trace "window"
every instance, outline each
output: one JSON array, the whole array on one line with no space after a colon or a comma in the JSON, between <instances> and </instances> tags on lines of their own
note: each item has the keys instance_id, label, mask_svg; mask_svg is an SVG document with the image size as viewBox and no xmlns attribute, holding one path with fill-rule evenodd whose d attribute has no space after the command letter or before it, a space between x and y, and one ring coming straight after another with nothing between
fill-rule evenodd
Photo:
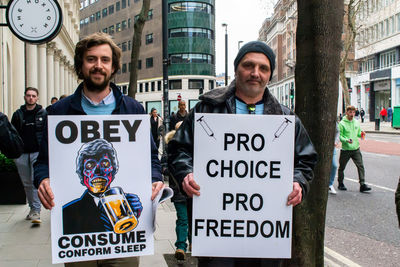
<instances>
[{"instance_id":1,"label":"window","mask_svg":"<svg viewBox=\"0 0 400 267\"><path fill-rule=\"evenodd\" d=\"M122 65L122 73L126 73L127 71L127 64L125 63L123 64Z\"/></svg>"},{"instance_id":2,"label":"window","mask_svg":"<svg viewBox=\"0 0 400 267\"><path fill-rule=\"evenodd\" d=\"M122 9L126 8L126 0L123 0L121 1Z\"/></svg>"},{"instance_id":3,"label":"window","mask_svg":"<svg viewBox=\"0 0 400 267\"><path fill-rule=\"evenodd\" d=\"M109 26L109 31L107 32L111 35L114 34L114 25L110 25L112 26Z\"/></svg>"},{"instance_id":4,"label":"window","mask_svg":"<svg viewBox=\"0 0 400 267\"><path fill-rule=\"evenodd\" d=\"M96 13L96 21L101 19L101 12L99 11L97 12Z\"/></svg>"},{"instance_id":5,"label":"window","mask_svg":"<svg viewBox=\"0 0 400 267\"><path fill-rule=\"evenodd\" d=\"M90 15L90 23L93 23L95 20L95 14L91 14L93 15Z\"/></svg>"},{"instance_id":6,"label":"window","mask_svg":"<svg viewBox=\"0 0 400 267\"><path fill-rule=\"evenodd\" d=\"M209 80L209 90L215 89L214 88L214 81L213 80Z\"/></svg>"},{"instance_id":7,"label":"window","mask_svg":"<svg viewBox=\"0 0 400 267\"><path fill-rule=\"evenodd\" d=\"M176 3L173 3L169 5L169 13L180 12L199 12L203 13L214 14L214 9L212 5L204 3L196 2L180 2Z\"/></svg>"},{"instance_id":8,"label":"window","mask_svg":"<svg viewBox=\"0 0 400 267\"><path fill-rule=\"evenodd\" d=\"M155 82L153 82L155 81L151 82L151 91L154 92L155 90Z\"/></svg>"},{"instance_id":9,"label":"window","mask_svg":"<svg viewBox=\"0 0 400 267\"><path fill-rule=\"evenodd\" d=\"M131 48L131 41L128 41L128 49L130 52Z\"/></svg>"},{"instance_id":10,"label":"window","mask_svg":"<svg viewBox=\"0 0 400 267\"><path fill-rule=\"evenodd\" d=\"M214 60L212 55L202 54L171 54L170 56L171 62L172 64L187 63L200 63L213 64Z\"/></svg>"},{"instance_id":11,"label":"window","mask_svg":"<svg viewBox=\"0 0 400 267\"><path fill-rule=\"evenodd\" d=\"M132 27L131 26L131 19L129 17L128 22L128 28Z\"/></svg>"},{"instance_id":12,"label":"window","mask_svg":"<svg viewBox=\"0 0 400 267\"><path fill-rule=\"evenodd\" d=\"M113 14L114 12L114 5L110 5L108 8L108 11L109 15Z\"/></svg>"},{"instance_id":13,"label":"window","mask_svg":"<svg viewBox=\"0 0 400 267\"><path fill-rule=\"evenodd\" d=\"M108 31L107 27L106 29L105 27L102 31L103 33L107 33Z\"/></svg>"},{"instance_id":14,"label":"window","mask_svg":"<svg viewBox=\"0 0 400 267\"><path fill-rule=\"evenodd\" d=\"M135 22L139 19L139 15L136 15L134 18L134 22Z\"/></svg>"},{"instance_id":15,"label":"window","mask_svg":"<svg viewBox=\"0 0 400 267\"><path fill-rule=\"evenodd\" d=\"M145 92L148 92L149 90L149 84L147 83L145 83Z\"/></svg>"},{"instance_id":16,"label":"window","mask_svg":"<svg viewBox=\"0 0 400 267\"><path fill-rule=\"evenodd\" d=\"M400 29L400 13L399 13L396 15L397 19L397 30L399 33Z\"/></svg>"},{"instance_id":17,"label":"window","mask_svg":"<svg viewBox=\"0 0 400 267\"><path fill-rule=\"evenodd\" d=\"M128 0L128 6L130 6L130 0Z\"/></svg>"},{"instance_id":18,"label":"window","mask_svg":"<svg viewBox=\"0 0 400 267\"><path fill-rule=\"evenodd\" d=\"M127 42L123 42L122 44L122 48L121 48L123 52L126 51L127 51Z\"/></svg>"},{"instance_id":19,"label":"window","mask_svg":"<svg viewBox=\"0 0 400 267\"><path fill-rule=\"evenodd\" d=\"M153 11L151 8L148 12L147 20L151 20L153 17Z\"/></svg>"},{"instance_id":20,"label":"window","mask_svg":"<svg viewBox=\"0 0 400 267\"><path fill-rule=\"evenodd\" d=\"M153 34L151 33L152 34L147 34L146 37L146 44L150 44L153 43Z\"/></svg>"},{"instance_id":21,"label":"window","mask_svg":"<svg viewBox=\"0 0 400 267\"><path fill-rule=\"evenodd\" d=\"M142 67L142 61L140 60L138 60L138 69L140 70Z\"/></svg>"},{"instance_id":22,"label":"window","mask_svg":"<svg viewBox=\"0 0 400 267\"><path fill-rule=\"evenodd\" d=\"M142 93L143 91L143 85L141 82L139 85L139 92Z\"/></svg>"},{"instance_id":23,"label":"window","mask_svg":"<svg viewBox=\"0 0 400 267\"><path fill-rule=\"evenodd\" d=\"M177 37L198 37L203 38L214 39L214 33L212 30L203 28L177 28L173 29L170 29L169 32L169 36L170 38Z\"/></svg>"},{"instance_id":24,"label":"window","mask_svg":"<svg viewBox=\"0 0 400 267\"><path fill-rule=\"evenodd\" d=\"M123 21L122 22L122 30L125 30L127 27L127 21L125 20Z\"/></svg>"},{"instance_id":25,"label":"window","mask_svg":"<svg viewBox=\"0 0 400 267\"><path fill-rule=\"evenodd\" d=\"M161 81L157 81L157 90L160 91L161 91L162 87L161 89Z\"/></svg>"},{"instance_id":26,"label":"window","mask_svg":"<svg viewBox=\"0 0 400 267\"><path fill-rule=\"evenodd\" d=\"M169 89L182 89L182 80L178 79L180 80L170 80L169 83Z\"/></svg>"},{"instance_id":27,"label":"window","mask_svg":"<svg viewBox=\"0 0 400 267\"><path fill-rule=\"evenodd\" d=\"M146 58L146 68L152 68L153 66L153 58L152 57L150 58Z\"/></svg>"},{"instance_id":28,"label":"window","mask_svg":"<svg viewBox=\"0 0 400 267\"><path fill-rule=\"evenodd\" d=\"M381 54L380 57L380 67L383 68L389 67L395 64L396 64L396 51L394 50L392 50Z\"/></svg>"},{"instance_id":29,"label":"window","mask_svg":"<svg viewBox=\"0 0 400 267\"><path fill-rule=\"evenodd\" d=\"M200 88L204 89L204 80L196 79L189 79L189 89L200 89Z\"/></svg>"},{"instance_id":30,"label":"window","mask_svg":"<svg viewBox=\"0 0 400 267\"><path fill-rule=\"evenodd\" d=\"M118 2L120 1L116 2L116 11L118 12L119 11L121 6L120 7L120 2Z\"/></svg>"},{"instance_id":31,"label":"window","mask_svg":"<svg viewBox=\"0 0 400 267\"><path fill-rule=\"evenodd\" d=\"M121 30L121 23L117 23L116 26L116 32L120 32Z\"/></svg>"},{"instance_id":32,"label":"window","mask_svg":"<svg viewBox=\"0 0 400 267\"><path fill-rule=\"evenodd\" d=\"M102 14L103 18L107 16L108 12L107 8L105 8L102 10Z\"/></svg>"}]
</instances>

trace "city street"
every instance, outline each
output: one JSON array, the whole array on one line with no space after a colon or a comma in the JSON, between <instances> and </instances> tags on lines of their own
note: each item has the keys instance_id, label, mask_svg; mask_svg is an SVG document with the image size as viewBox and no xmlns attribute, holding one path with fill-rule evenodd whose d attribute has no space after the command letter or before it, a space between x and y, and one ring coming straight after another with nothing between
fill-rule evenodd
<instances>
[{"instance_id":1,"label":"city street","mask_svg":"<svg viewBox=\"0 0 400 267\"><path fill-rule=\"evenodd\" d=\"M400 135L367 134L367 139L361 142L361 146L366 174L366 181L372 188L371 193L360 193L359 189L357 169L350 160L345 171L345 184L348 189L347 191L338 191L338 195L329 195L326 223L326 235L325 246L361 266L397 266L400 261L400 232L396 215L394 200L394 195L400 174L400 139ZM339 266L352 265L342 262L337 262ZM334 187L337 188L337 180Z\"/></svg>"}]
</instances>

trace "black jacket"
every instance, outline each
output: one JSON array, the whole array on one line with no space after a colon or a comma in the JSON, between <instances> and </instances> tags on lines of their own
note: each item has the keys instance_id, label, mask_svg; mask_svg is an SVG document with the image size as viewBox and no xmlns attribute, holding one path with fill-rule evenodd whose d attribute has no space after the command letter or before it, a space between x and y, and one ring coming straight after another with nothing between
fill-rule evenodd
<instances>
[{"instance_id":1,"label":"black jacket","mask_svg":"<svg viewBox=\"0 0 400 267\"><path fill-rule=\"evenodd\" d=\"M37 104L35 108L35 129L37 142L40 146L42 140L43 134L43 130L45 125L45 121L47 113L45 109L43 109L41 105ZM24 122L24 113L26 110L26 105L22 105L19 109L14 112L11 122L18 132L19 133L21 133Z\"/></svg>"},{"instance_id":2,"label":"black jacket","mask_svg":"<svg viewBox=\"0 0 400 267\"><path fill-rule=\"evenodd\" d=\"M76 90L75 93L57 102L50 107L49 115L86 115L81 106L81 100L83 87L83 83L81 83ZM110 86L112 88L116 101L116 106L112 114L146 114L144 108L137 101L130 97L123 95L115 84L111 83ZM46 120L46 129L43 133L44 135L37 161L34 166L34 184L37 188L42 180L49 177L48 152L47 118ZM162 181L161 168L160 162L158 158L158 151L153 140L152 140L149 129L149 137L151 140L151 155L152 177L152 182Z\"/></svg>"},{"instance_id":3,"label":"black jacket","mask_svg":"<svg viewBox=\"0 0 400 267\"><path fill-rule=\"evenodd\" d=\"M185 176L193 171L193 163L194 113L224 113L235 114L235 80L227 87L215 89L201 96L200 101L189 114L182 124L169 144L169 168L173 175L179 181L180 187ZM313 178L313 169L317 161L317 154L311 141L306 131L299 118L296 115L295 128L295 137L294 170L293 180L301 185L304 198L309 190L309 184ZM264 114L287 115L295 115L287 107L280 104L270 93L266 88L263 98L264 104Z\"/></svg>"},{"instance_id":4,"label":"black jacket","mask_svg":"<svg viewBox=\"0 0 400 267\"><path fill-rule=\"evenodd\" d=\"M23 142L21 138L16 130L10 123L8 120L7 116L0 112L0 150L6 157L11 158L18 158L23 152Z\"/></svg>"}]
</instances>

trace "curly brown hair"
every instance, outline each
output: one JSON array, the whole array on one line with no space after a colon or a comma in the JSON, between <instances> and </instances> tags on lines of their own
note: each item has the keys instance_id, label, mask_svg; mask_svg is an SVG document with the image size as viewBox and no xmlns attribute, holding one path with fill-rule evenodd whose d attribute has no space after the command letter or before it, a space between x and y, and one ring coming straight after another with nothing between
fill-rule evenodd
<instances>
[{"instance_id":1,"label":"curly brown hair","mask_svg":"<svg viewBox=\"0 0 400 267\"><path fill-rule=\"evenodd\" d=\"M112 79L121 67L120 59L121 57L121 50L114 42L109 35L101 32L97 32L87 36L76 44L74 60L74 68L77 75L79 79L84 79L82 69L84 53L92 47L107 44L109 45L112 51L112 63L114 70L111 76Z\"/></svg>"}]
</instances>

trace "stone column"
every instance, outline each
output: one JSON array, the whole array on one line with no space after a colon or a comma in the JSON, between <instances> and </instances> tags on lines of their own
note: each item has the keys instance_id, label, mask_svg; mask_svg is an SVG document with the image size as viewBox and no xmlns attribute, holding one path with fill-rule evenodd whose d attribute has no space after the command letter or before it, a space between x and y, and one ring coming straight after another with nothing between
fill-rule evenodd
<instances>
[{"instance_id":1,"label":"stone column","mask_svg":"<svg viewBox=\"0 0 400 267\"><path fill-rule=\"evenodd\" d=\"M24 67L26 63L24 57L25 54L24 49L25 51L24 43L15 37L12 37L13 40L11 49L11 54L10 58L12 69L9 71L11 72L9 76L10 78L8 94L8 99L10 104L8 106L8 115L10 120L13 113L17 109L24 103L25 77L25 72Z\"/></svg>"},{"instance_id":2,"label":"stone column","mask_svg":"<svg viewBox=\"0 0 400 267\"><path fill-rule=\"evenodd\" d=\"M60 65L60 96L64 94L65 94L64 79L65 78L64 75L65 73L64 72L65 56L62 56L59 63Z\"/></svg>"},{"instance_id":3,"label":"stone column","mask_svg":"<svg viewBox=\"0 0 400 267\"><path fill-rule=\"evenodd\" d=\"M26 43L26 61L27 83L27 87L33 87L38 88L38 66L37 55L38 51L37 50L37 46Z\"/></svg>"},{"instance_id":4,"label":"stone column","mask_svg":"<svg viewBox=\"0 0 400 267\"><path fill-rule=\"evenodd\" d=\"M55 90L54 83L55 85L54 78L54 62L55 44L53 43L48 43L47 46L47 94L48 98L47 101L49 101L48 104L50 104L50 99L54 96L55 96Z\"/></svg>"},{"instance_id":5,"label":"stone column","mask_svg":"<svg viewBox=\"0 0 400 267\"><path fill-rule=\"evenodd\" d=\"M38 46L38 80L39 98L40 102L43 107L46 107L49 101L47 93L47 64L46 49L46 45L44 44Z\"/></svg>"},{"instance_id":6,"label":"stone column","mask_svg":"<svg viewBox=\"0 0 400 267\"><path fill-rule=\"evenodd\" d=\"M64 88L65 94L69 95L70 94L69 92L70 88L69 81L69 61L66 61L64 68Z\"/></svg>"},{"instance_id":7,"label":"stone column","mask_svg":"<svg viewBox=\"0 0 400 267\"><path fill-rule=\"evenodd\" d=\"M61 94L60 87L60 50L56 50L54 56L54 88L55 96L59 98Z\"/></svg>"}]
</instances>

